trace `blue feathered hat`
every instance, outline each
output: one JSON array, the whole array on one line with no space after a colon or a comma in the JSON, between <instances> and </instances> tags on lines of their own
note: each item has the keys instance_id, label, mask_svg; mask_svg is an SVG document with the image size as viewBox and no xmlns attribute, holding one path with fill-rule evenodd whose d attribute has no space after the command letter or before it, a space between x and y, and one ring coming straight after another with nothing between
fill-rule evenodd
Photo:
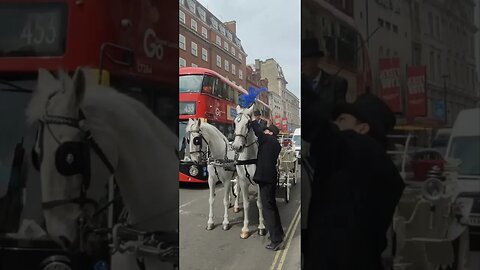
<instances>
[{"instance_id":1,"label":"blue feathered hat","mask_svg":"<svg viewBox=\"0 0 480 270\"><path fill-rule=\"evenodd\" d=\"M258 95L262 92L266 92L267 90L268 89L264 87L262 88L249 87L248 92L248 94L243 94L239 96L239 103L240 107L245 108L247 108L254 103Z\"/></svg>"}]
</instances>

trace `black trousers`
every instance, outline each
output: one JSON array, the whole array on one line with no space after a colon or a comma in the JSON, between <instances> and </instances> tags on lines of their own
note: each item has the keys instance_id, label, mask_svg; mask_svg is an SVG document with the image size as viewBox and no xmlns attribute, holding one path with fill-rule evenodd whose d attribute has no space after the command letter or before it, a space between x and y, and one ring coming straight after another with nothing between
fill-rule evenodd
<instances>
[{"instance_id":1,"label":"black trousers","mask_svg":"<svg viewBox=\"0 0 480 270\"><path fill-rule=\"evenodd\" d=\"M260 191L261 199L263 207L263 213L266 227L270 234L270 240L273 242L279 242L283 241L283 234L284 234L278 209L276 203L275 195L276 195L276 183L265 183L259 182Z\"/></svg>"}]
</instances>

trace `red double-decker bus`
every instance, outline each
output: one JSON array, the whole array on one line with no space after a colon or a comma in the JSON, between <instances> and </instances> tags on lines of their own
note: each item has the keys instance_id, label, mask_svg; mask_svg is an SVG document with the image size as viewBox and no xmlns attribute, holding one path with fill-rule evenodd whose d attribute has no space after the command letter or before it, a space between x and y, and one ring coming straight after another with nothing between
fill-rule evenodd
<instances>
[{"instance_id":1,"label":"red double-decker bus","mask_svg":"<svg viewBox=\"0 0 480 270\"><path fill-rule=\"evenodd\" d=\"M201 165L196 165L192 162L184 159L188 154L184 154L188 148L185 138L185 129L189 118L199 118L217 127L229 140L233 140L234 136L234 126L233 121L236 116L236 107L238 103L238 98L240 94L247 94L247 91L216 72L205 68L193 67L180 68L179 75L179 136L180 160L179 178L180 182L194 182L205 183L208 179L208 175L206 167ZM268 108L268 105L258 99L257 102L261 103Z\"/></svg>"},{"instance_id":2,"label":"red double-decker bus","mask_svg":"<svg viewBox=\"0 0 480 270\"><path fill-rule=\"evenodd\" d=\"M38 173L30 168L28 154L32 148L35 131L26 125L25 109L31 97L31 92L36 88L38 68L44 68L54 73L62 69L72 74L78 66L89 66L96 75L100 83L111 86L141 101L177 134L178 78L178 3L174 1L130 0L104 0L100 1L78 0L0 0L0 183L10 183L0 185L0 209L16 207L20 213L8 216L0 212L0 268L11 269L44 269L39 264L54 251L45 250L45 245L34 241L24 242L26 246L20 247L17 241L4 242L4 232L17 232L21 220L28 219L33 220L38 224L43 224L43 214L41 210L41 188ZM26 150L22 165L12 166L12 160L22 151L15 151L17 146ZM9 206L1 205L6 201L17 201L21 205ZM16 192L21 185L24 192Z\"/></svg>"}]
</instances>

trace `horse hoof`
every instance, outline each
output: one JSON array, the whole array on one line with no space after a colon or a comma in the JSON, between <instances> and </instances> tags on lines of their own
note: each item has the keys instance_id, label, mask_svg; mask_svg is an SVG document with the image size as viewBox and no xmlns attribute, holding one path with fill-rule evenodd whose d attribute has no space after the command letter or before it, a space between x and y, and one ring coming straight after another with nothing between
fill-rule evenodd
<instances>
[{"instance_id":1,"label":"horse hoof","mask_svg":"<svg viewBox=\"0 0 480 270\"><path fill-rule=\"evenodd\" d=\"M236 207L234 209L234 213L239 213L240 212L240 208Z\"/></svg>"},{"instance_id":2,"label":"horse hoof","mask_svg":"<svg viewBox=\"0 0 480 270\"><path fill-rule=\"evenodd\" d=\"M265 236L266 234L266 229L260 229L259 228L258 233L260 236Z\"/></svg>"},{"instance_id":3,"label":"horse hoof","mask_svg":"<svg viewBox=\"0 0 480 270\"><path fill-rule=\"evenodd\" d=\"M208 224L206 228L206 230L213 230L214 226L214 224Z\"/></svg>"},{"instance_id":4,"label":"horse hoof","mask_svg":"<svg viewBox=\"0 0 480 270\"><path fill-rule=\"evenodd\" d=\"M241 238L243 239L247 239L250 235L250 233L248 232L244 232L242 231L240 235Z\"/></svg>"},{"instance_id":5,"label":"horse hoof","mask_svg":"<svg viewBox=\"0 0 480 270\"><path fill-rule=\"evenodd\" d=\"M224 224L222 228L225 232L226 231L230 229L230 225L228 224Z\"/></svg>"}]
</instances>

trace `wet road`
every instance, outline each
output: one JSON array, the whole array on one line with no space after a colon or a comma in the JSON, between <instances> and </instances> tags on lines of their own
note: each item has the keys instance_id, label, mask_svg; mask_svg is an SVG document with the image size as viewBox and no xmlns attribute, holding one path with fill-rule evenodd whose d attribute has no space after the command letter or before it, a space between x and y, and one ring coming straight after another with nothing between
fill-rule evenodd
<instances>
[{"instance_id":1,"label":"wet road","mask_svg":"<svg viewBox=\"0 0 480 270\"><path fill-rule=\"evenodd\" d=\"M223 231L221 225L223 218L223 184L218 184L216 190L216 197L214 206L216 227L210 231L205 230L208 214L208 185L181 185L180 194L180 269L185 270L241 269L246 270L278 270L282 269L289 270L300 269L300 196L301 188L299 179L297 185L292 187L291 192L290 203L285 203L282 194L283 189L278 190L277 203L286 237L283 248L276 252L265 249L265 245L269 242L266 236L260 236L255 232L258 225L258 210L256 206L256 188L250 187L250 228L252 235L247 239L240 239L240 232L243 225L243 210L238 213L233 213L233 208L229 208L229 219L232 228L228 231Z\"/></svg>"}]
</instances>

